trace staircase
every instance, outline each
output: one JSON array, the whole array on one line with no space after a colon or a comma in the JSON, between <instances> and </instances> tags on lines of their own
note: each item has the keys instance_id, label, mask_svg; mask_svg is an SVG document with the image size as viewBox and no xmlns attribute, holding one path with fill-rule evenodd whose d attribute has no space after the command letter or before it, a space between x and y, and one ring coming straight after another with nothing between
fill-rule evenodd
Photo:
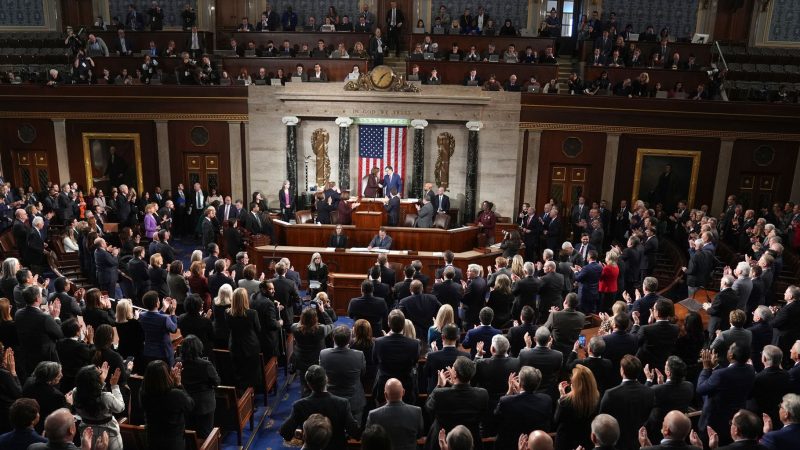
<instances>
[{"instance_id":1,"label":"staircase","mask_svg":"<svg viewBox=\"0 0 800 450\"><path fill-rule=\"evenodd\" d=\"M558 77L557 82L565 88L570 74L574 71L578 72L577 59L575 59L571 56L560 56L557 58L558 62Z\"/></svg>"},{"instance_id":2,"label":"staircase","mask_svg":"<svg viewBox=\"0 0 800 450\"><path fill-rule=\"evenodd\" d=\"M401 52L399 57L391 56L386 56L384 59L384 64L390 67L394 72L397 76L401 76L405 77L406 73L406 66L407 52Z\"/></svg>"}]
</instances>

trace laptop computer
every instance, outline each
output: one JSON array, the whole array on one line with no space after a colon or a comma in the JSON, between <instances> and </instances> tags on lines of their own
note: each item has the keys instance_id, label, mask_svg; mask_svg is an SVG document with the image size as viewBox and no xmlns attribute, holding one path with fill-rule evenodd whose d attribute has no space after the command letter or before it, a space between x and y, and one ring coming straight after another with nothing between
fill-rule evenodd
<instances>
[{"instance_id":1,"label":"laptop computer","mask_svg":"<svg viewBox=\"0 0 800 450\"><path fill-rule=\"evenodd\" d=\"M426 60L434 60L434 53L430 52L426 52L424 53L423 54L423 59Z\"/></svg>"},{"instance_id":2,"label":"laptop computer","mask_svg":"<svg viewBox=\"0 0 800 450\"><path fill-rule=\"evenodd\" d=\"M476 80L468 80L467 82L467 86L478 86L478 81Z\"/></svg>"},{"instance_id":3,"label":"laptop computer","mask_svg":"<svg viewBox=\"0 0 800 450\"><path fill-rule=\"evenodd\" d=\"M275 86L281 86L282 84L282 80L279 78L274 78L270 79L270 85Z\"/></svg>"},{"instance_id":4,"label":"laptop computer","mask_svg":"<svg viewBox=\"0 0 800 450\"><path fill-rule=\"evenodd\" d=\"M655 98L664 99L668 98L668 94L667 91L657 91L655 97Z\"/></svg>"},{"instance_id":5,"label":"laptop computer","mask_svg":"<svg viewBox=\"0 0 800 450\"><path fill-rule=\"evenodd\" d=\"M406 79L406 80L410 82L411 81L420 81L419 76L420 75L408 75Z\"/></svg>"},{"instance_id":6,"label":"laptop computer","mask_svg":"<svg viewBox=\"0 0 800 450\"><path fill-rule=\"evenodd\" d=\"M499 54L491 54L493 55L489 55L488 61L491 62L499 62L500 58Z\"/></svg>"},{"instance_id":7,"label":"laptop computer","mask_svg":"<svg viewBox=\"0 0 800 450\"><path fill-rule=\"evenodd\" d=\"M254 84L257 85L261 86L265 86L267 83L265 79L256 79L255 81L254 79Z\"/></svg>"},{"instance_id":8,"label":"laptop computer","mask_svg":"<svg viewBox=\"0 0 800 450\"><path fill-rule=\"evenodd\" d=\"M450 55L449 53L448 60L451 61L460 61L460 55L451 53Z\"/></svg>"},{"instance_id":9,"label":"laptop computer","mask_svg":"<svg viewBox=\"0 0 800 450\"><path fill-rule=\"evenodd\" d=\"M233 80L233 84L237 86L244 86L245 84L245 80L240 80L236 79L238 80Z\"/></svg>"},{"instance_id":10,"label":"laptop computer","mask_svg":"<svg viewBox=\"0 0 800 450\"><path fill-rule=\"evenodd\" d=\"M409 55L409 59L412 60L422 60L424 57L424 53L420 54L421 53L413 53Z\"/></svg>"},{"instance_id":11,"label":"laptop computer","mask_svg":"<svg viewBox=\"0 0 800 450\"><path fill-rule=\"evenodd\" d=\"M423 28L414 28L413 31L414 34L423 34L425 33L425 29Z\"/></svg>"},{"instance_id":12,"label":"laptop computer","mask_svg":"<svg viewBox=\"0 0 800 450\"><path fill-rule=\"evenodd\" d=\"M292 76L291 79L292 82L295 83L299 83L303 82L302 77L294 76Z\"/></svg>"},{"instance_id":13,"label":"laptop computer","mask_svg":"<svg viewBox=\"0 0 800 450\"><path fill-rule=\"evenodd\" d=\"M245 57L255 57L256 55L255 50L253 49L248 49L246 50L245 51Z\"/></svg>"},{"instance_id":14,"label":"laptop computer","mask_svg":"<svg viewBox=\"0 0 800 450\"><path fill-rule=\"evenodd\" d=\"M538 93L540 89L540 86L533 85L529 85L527 88L527 92L530 93Z\"/></svg>"},{"instance_id":15,"label":"laptop computer","mask_svg":"<svg viewBox=\"0 0 800 450\"><path fill-rule=\"evenodd\" d=\"M637 33L630 33L629 37L629 41L632 42L638 42L639 40L639 36L641 36Z\"/></svg>"}]
</instances>

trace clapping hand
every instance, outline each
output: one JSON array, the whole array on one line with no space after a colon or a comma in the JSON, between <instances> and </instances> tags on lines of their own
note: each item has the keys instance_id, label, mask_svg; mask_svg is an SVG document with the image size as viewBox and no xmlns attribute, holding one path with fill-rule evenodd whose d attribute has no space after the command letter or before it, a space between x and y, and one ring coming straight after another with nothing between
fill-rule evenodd
<instances>
[{"instance_id":1,"label":"clapping hand","mask_svg":"<svg viewBox=\"0 0 800 450\"><path fill-rule=\"evenodd\" d=\"M762 413L763 429L763 433L766 434L772 431L773 425L771 417L767 414L766 413Z\"/></svg>"},{"instance_id":2,"label":"clapping hand","mask_svg":"<svg viewBox=\"0 0 800 450\"><path fill-rule=\"evenodd\" d=\"M479 341L476 345L476 351L478 356L482 357L484 353L484 347L485 345L483 341Z\"/></svg>"},{"instance_id":3,"label":"clapping hand","mask_svg":"<svg viewBox=\"0 0 800 450\"><path fill-rule=\"evenodd\" d=\"M507 395L519 394L520 390L520 383L519 378L515 372L511 372L508 377L508 388Z\"/></svg>"},{"instance_id":4,"label":"clapping hand","mask_svg":"<svg viewBox=\"0 0 800 450\"><path fill-rule=\"evenodd\" d=\"M529 440L528 434L524 433L522 434L521 434L518 440L518 444L517 448L520 450L524 450L528 449L528 438Z\"/></svg>"},{"instance_id":5,"label":"clapping hand","mask_svg":"<svg viewBox=\"0 0 800 450\"><path fill-rule=\"evenodd\" d=\"M49 303L49 312L50 314L54 319L59 317L60 313L61 305L60 299L56 299Z\"/></svg>"},{"instance_id":6,"label":"clapping hand","mask_svg":"<svg viewBox=\"0 0 800 450\"><path fill-rule=\"evenodd\" d=\"M623 291L622 295L624 300L627 302L625 303L631 304L632 302L631 296L630 295L627 291Z\"/></svg>"},{"instance_id":7,"label":"clapping hand","mask_svg":"<svg viewBox=\"0 0 800 450\"><path fill-rule=\"evenodd\" d=\"M634 326L639 326L640 324L640 312L638 311L633 311L631 315L634 323Z\"/></svg>"},{"instance_id":8,"label":"clapping hand","mask_svg":"<svg viewBox=\"0 0 800 450\"><path fill-rule=\"evenodd\" d=\"M102 364L98 369L100 373L100 378L104 383L108 375L109 369L109 365L107 361L104 361Z\"/></svg>"},{"instance_id":9,"label":"clapping hand","mask_svg":"<svg viewBox=\"0 0 800 450\"><path fill-rule=\"evenodd\" d=\"M701 361L704 369L710 370L714 367L714 363L713 352L711 349L703 349L700 353Z\"/></svg>"},{"instance_id":10,"label":"clapping hand","mask_svg":"<svg viewBox=\"0 0 800 450\"><path fill-rule=\"evenodd\" d=\"M639 429L638 434L638 440L640 444L641 447L647 447L651 446L651 443L648 436L646 427L644 426L643 426Z\"/></svg>"},{"instance_id":11,"label":"clapping hand","mask_svg":"<svg viewBox=\"0 0 800 450\"><path fill-rule=\"evenodd\" d=\"M12 376L16 376L15 363L14 353L12 348L7 347L3 355L3 366Z\"/></svg>"},{"instance_id":12,"label":"clapping hand","mask_svg":"<svg viewBox=\"0 0 800 450\"><path fill-rule=\"evenodd\" d=\"M568 381L561 381L558 386L558 389L561 397L565 396L567 392L567 388L571 385Z\"/></svg>"},{"instance_id":13,"label":"clapping hand","mask_svg":"<svg viewBox=\"0 0 800 450\"><path fill-rule=\"evenodd\" d=\"M524 340L525 342L526 348L531 348L532 344L532 338L529 332L526 332L524 336Z\"/></svg>"},{"instance_id":14,"label":"clapping hand","mask_svg":"<svg viewBox=\"0 0 800 450\"><path fill-rule=\"evenodd\" d=\"M121 372L120 368L116 368L111 377L109 381L109 383L112 387L118 385L120 377L121 377Z\"/></svg>"},{"instance_id":15,"label":"clapping hand","mask_svg":"<svg viewBox=\"0 0 800 450\"><path fill-rule=\"evenodd\" d=\"M436 342L437 341L432 341L430 345L433 352L438 351L438 346Z\"/></svg>"},{"instance_id":16,"label":"clapping hand","mask_svg":"<svg viewBox=\"0 0 800 450\"><path fill-rule=\"evenodd\" d=\"M175 364L175 365L171 370L171 374L174 381L177 386L181 386L181 379L182 371L183 367L181 362L179 362Z\"/></svg>"}]
</instances>

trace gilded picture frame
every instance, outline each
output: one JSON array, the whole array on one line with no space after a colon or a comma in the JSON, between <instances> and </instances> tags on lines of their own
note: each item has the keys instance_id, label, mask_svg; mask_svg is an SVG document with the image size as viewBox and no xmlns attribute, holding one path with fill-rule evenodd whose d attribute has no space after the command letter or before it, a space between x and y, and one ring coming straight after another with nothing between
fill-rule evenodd
<instances>
[{"instance_id":1,"label":"gilded picture frame","mask_svg":"<svg viewBox=\"0 0 800 450\"><path fill-rule=\"evenodd\" d=\"M105 195L110 195L110 187L125 184L136 189L139 195L143 192L143 178L140 135L136 133L82 133L87 192L93 186L104 190ZM112 160L111 147L114 147L114 156ZM115 161L112 165L111 161Z\"/></svg>"},{"instance_id":2,"label":"gilded picture frame","mask_svg":"<svg viewBox=\"0 0 800 450\"><path fill-rule=\"evenodd\" d=\"M648 203L648 208L655 208L656 203L661 203L666 211L671 211L677 206L677 202L683 200L687 201L689 206L694 205L696 194L701 158L701 151L687 150L655 149L637 148L632 195L632 203L640 199ZM668 174L667 166L671 166Z\"/></svg>"}]
</instances>

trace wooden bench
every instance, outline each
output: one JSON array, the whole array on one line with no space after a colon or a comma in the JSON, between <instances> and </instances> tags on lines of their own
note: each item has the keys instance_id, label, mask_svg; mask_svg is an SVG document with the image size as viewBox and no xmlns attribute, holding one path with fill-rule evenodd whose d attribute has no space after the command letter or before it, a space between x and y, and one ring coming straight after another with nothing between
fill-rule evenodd
<instances>
[{"instance_id":1,"label":"wooden bench","mask_svg":"<svg viewBox=\"0 0 800 450\"><path fill-rule=\"evenodd\" d=\"M264 394L264 406L268 405L267 394L276 390L277 386L277 370L278 364L277 357L271 357L270 360L265 362L263 353L258 355L261 361L262 377L262 384L261 388ZM223 385L236 386L236 380L231 357L229 350L221 349L214 349L215 365Z\"/></svg>"},{"instance_id":2,"label":"wooden bench","mask_svg":"<svg viewBox=\"0 0 800 450\"><path fill-rule=\"evenodd\" d=\"M242 446L242 434L245 426L249 421L251 432L254 427L254 393L252 388L248 388L239 395L233 386L218 386L215 390L216 404L214 424L227 431L235 430L237 433L237 441L238 445Z\"/></svg>"},{"instance_id":3,"label":"wooden bench","mask_svg":"<svg viewBox=\"0 0 800 450\"><path fill-rule=\"evenodd\" d=\"M120 434L122 438L125 450L145 450L149 448L147 444L145 427L141 425L134 425L127 423L126 419L120 420ZM221 450L221 433L219 428L215 427L205 439L199 438L195 431L189 430L184 430L185 446L186 450Z\"/></svg>"}]
</instances>

